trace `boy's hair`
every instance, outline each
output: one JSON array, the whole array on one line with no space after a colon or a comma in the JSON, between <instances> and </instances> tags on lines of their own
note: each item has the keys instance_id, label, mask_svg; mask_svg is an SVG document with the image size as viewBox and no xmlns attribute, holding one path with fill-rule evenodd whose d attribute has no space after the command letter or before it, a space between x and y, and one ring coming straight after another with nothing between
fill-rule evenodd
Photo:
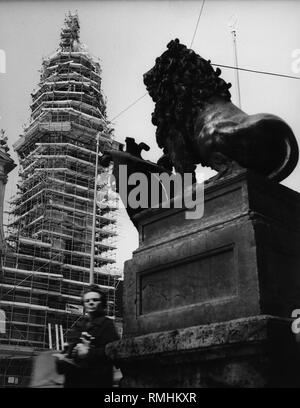
<instances>
[{"instance_id":1,"label":"boy's hair","mask_svg":"<svg viewBox=\"0 0 300 408\"><path fill-rule=\"evenodd\" d=\"M82 295L82 302L83 304L84 295L91 292L94 292L99 294L101 298L101 305L103 310L105 310L107 307L107 296L106 292L102 291L96 284L91 284L93 285L89 285L86 289L85 287L83 294Z\"/></svg>"}]
</instances>

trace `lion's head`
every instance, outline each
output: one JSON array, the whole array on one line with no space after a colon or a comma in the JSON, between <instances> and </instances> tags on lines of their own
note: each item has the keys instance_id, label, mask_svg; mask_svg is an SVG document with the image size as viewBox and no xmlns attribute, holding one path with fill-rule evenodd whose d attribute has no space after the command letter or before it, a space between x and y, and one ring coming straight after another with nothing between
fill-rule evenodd
<instances>
[{"instance_id":1,"label":"lion's head","mask_svg":"<svg viewBox=\"0 0 300 408\"><path fill-rule=\"evenodd\" d=\"M215 71L210 62L201 57L175 39L170 42L167 46L168 50L156 59L155 65L151 70L144 74L144 82L149 93L156 105L152 117L152 122L157 128L156 136L159 147L163 148L165 138L180 133L182 138L188 140L193 132L194 120L198 110L208 99L214 96L218 96L230 101L231 95L228 89L232 86L219 77L221 71L218 67Z\"/></svg>"}]
</instances>

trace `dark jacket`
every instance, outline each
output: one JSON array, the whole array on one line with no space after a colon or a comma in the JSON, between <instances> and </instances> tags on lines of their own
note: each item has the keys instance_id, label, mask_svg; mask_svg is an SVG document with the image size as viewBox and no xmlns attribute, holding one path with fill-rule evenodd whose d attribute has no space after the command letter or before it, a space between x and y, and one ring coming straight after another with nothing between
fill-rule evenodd
<instances>
[{"instance_id":1,"label":"dark jacket","mask_svg":"<svg viewBox=\"0 0 300 408\"><path fill-rule=\"evenodd\" d=\"M57 361L57 369L60 374L65 374L65 379L64 388L103 388L112 387L113 375L113 364L105 354L105 348L106 344L119 339L115 326L112 320L103 315L99 315L91 320L84 316L73 328L68 337L67 357L73 360L75 364L69 364L62 361ZM82 332L87 332L94 337L91 343L90 349L86 357L81 359L72 357L72 351L76 344L81 343L80 339Z\"/></svg>"}]
</instances>

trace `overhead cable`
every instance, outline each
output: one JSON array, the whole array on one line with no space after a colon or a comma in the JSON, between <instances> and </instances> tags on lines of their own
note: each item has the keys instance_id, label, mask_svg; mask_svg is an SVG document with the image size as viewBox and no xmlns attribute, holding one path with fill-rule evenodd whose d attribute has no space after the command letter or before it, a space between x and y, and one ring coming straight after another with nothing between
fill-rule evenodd
<instances>
[{"instance_id":1,"label":"overhead cable","mask_svg":"<svg viewBox=\"0 0 300 408\"><path fill-rule=\"evenodd\" d=\"M287 75L285 74L280 74L266 71L262 71L256 70L237 67L229 66L230 65L215 64L211 64L211 65L219 67L221 67L238 70L249 72L257 73L267 75L277 76L280 77L296 79L300 80L300 77Z\"/></svg>"},{"instance_id":2,"label":"overhead cable","mask_svg":"<svg viewBox=\"0 0 300 408\"><path fill-rule=\"evenodd\" d=\"M197 31L200 20L203 10L204 4L205 4L205 0L203 0L202 3L198 18L194 32L193 37L191 42L190 47L191 48L193 44Z\"/></svg>"}]
</instances>

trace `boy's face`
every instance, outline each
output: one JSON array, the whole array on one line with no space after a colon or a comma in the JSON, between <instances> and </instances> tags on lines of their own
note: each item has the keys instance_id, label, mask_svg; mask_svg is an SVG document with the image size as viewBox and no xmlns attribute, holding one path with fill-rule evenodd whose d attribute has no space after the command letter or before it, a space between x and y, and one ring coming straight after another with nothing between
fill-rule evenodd
<instances>
[{"instance_id":1,"label":"boy's face","mask_svg":"<svg viewBox=\"0 0 300 408\"><path fill-rule=\"evenodd\" d=\"M84 295L83 299L85 310L88 313L94 312L95 310L99 308L99 305L101 301L101 296L99 293L95 292L89 292Z\"/></svg>"}]
</instances>

